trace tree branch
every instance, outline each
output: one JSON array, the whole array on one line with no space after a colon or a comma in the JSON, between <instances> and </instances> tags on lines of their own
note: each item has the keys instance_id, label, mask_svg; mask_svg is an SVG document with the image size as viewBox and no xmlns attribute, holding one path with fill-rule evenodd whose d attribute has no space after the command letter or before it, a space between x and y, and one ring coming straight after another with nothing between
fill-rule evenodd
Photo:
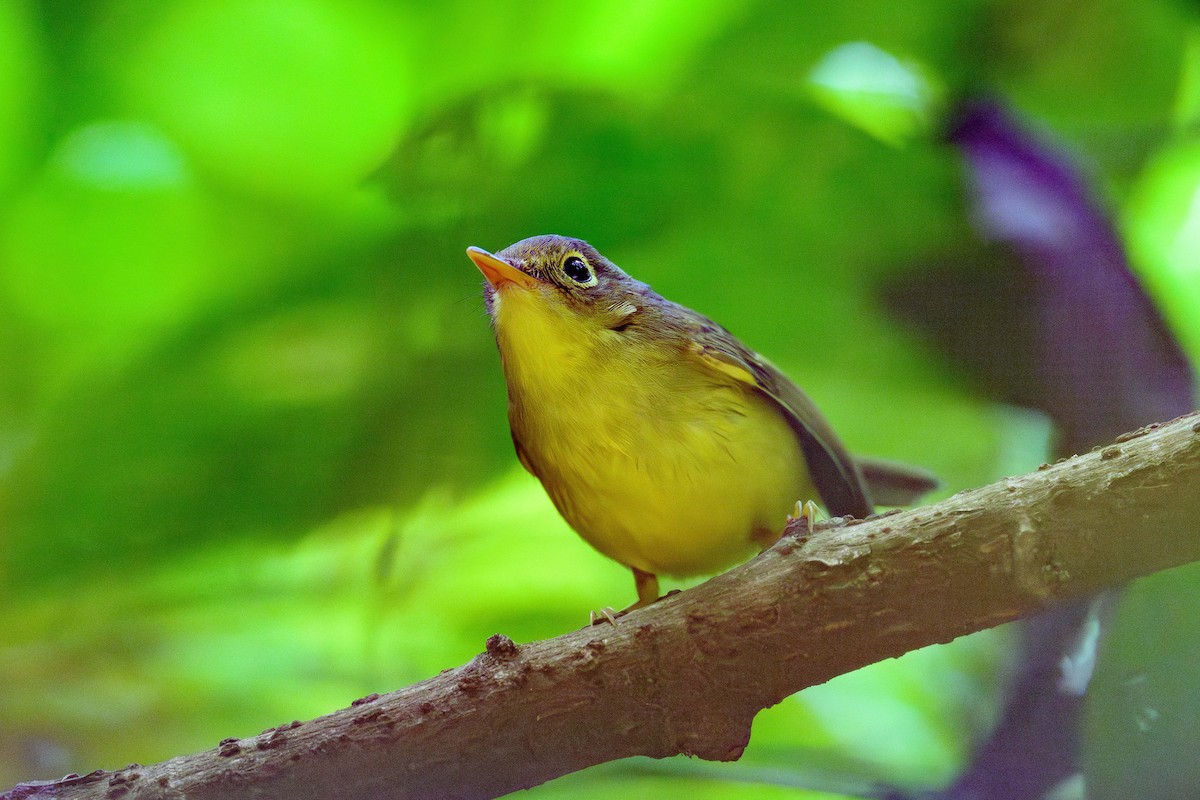
<instances>
[{"instance_id":1,"label":"tree branch","mask_svg":"<svg viewBox=\"0 0 1200 800\"><path fill-rule=\"evenodd\" d=\"M1122 436L1114 445L920 509L846 524L836 520L809 537L790 533L756 560L621 619L616 626L598 626L520 647L498 634L472 662L386 696L371 696L325 717L223 742L217 749L153 765L17 786L0 798L176 798L190 800L258 798L483 798L527 787L596 764L632 755L659 757L688 754L714 760L736 760L745 749L755 713L798 691L873 662L1033 613L1056 601L1083 595L1200 558L1200 414Z\"/></svg>"}]
</instances>

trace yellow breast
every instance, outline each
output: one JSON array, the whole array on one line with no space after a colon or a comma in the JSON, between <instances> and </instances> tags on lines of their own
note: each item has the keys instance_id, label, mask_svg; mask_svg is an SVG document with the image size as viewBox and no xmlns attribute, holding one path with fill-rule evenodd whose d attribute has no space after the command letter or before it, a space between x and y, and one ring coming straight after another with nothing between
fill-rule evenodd
<instances>
[{"instance_id":1,"label":"yellow breast","mask_svg":"<svg viewBox=\"0 0 1200 800\"><path fill-rule=\"evenodd\" d=\"M633 346L620 333L571 324L562 305L540 302L536 292L508 292L494 311L510 399L510 422L525 464L541 481L560 512L584 539L612 559L649 573L685 576L715 572L747 556L776 539L795 500L815 498L796 436L771 400L742 383L701 368L676 345Z\"/></svg>"}]
</instances>

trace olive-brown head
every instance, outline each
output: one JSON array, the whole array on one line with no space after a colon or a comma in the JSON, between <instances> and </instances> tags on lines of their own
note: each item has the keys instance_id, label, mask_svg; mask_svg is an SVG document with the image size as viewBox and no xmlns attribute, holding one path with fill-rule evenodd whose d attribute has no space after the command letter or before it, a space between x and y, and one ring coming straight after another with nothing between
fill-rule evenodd
<instances>
[{"instance_id":1,"label":"olive-brown head","mask_svg":"<svg viewBox=\"0 0 1200 800\"><path fill-rule=\"evenodd\" d=\"M564 322L595 329L624 330L634 323L639 312L648 305L666 302L645 284L632 278L584 241L557 235L541 235L520 241L494 254L477 247L468 248L467 253L486 279L484 294L487 309L497 327L503 323L499 309L506 294L516 292L526 296L521 299L537 304L558 306Z\"/></svg>"}]
</instances>

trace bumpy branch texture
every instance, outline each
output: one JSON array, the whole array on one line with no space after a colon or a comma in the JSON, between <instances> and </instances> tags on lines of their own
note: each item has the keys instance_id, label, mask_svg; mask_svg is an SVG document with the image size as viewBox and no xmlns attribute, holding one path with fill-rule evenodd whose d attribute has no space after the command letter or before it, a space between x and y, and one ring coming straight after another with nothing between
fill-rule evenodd
<instances>
[{"instance_id":1,"label":"bumpy branch texture","mask_svg":"<svg viewBox=\"0 0 1200 800\"><path fill-rule=\"evenodd\" d=\"M0 798L175 798L197 800L256 798L479 798L496 796L593 765L632 755L665 757L683 753L718 760L736 759L747 744L754 714L800 690L873 662L1030 614L1057 600L1082 595L1200 557L1200 415L1125 435L1111 446L914 511L819 528L813 536L790 534L756 560L608 625L520 646L497 634L471 663L387 695L364 698L350 707L310 722L295 722L243 739L226 739L214 750L153 765L15 787Z\"/></svg>"}]
</instances>

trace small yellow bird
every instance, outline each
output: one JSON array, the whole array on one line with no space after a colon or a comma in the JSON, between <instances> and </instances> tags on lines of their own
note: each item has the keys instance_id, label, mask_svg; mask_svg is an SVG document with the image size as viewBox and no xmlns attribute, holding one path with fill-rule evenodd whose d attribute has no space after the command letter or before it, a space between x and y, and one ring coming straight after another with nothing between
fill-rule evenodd
<instances>
[{"instance_id":1,"label":"small yellow bird","mask_svg":"<svg viewBox=\"0 0 1200 800\"><path fill-rule=\"evenodd\" d=\"M507 382L511 431L519 461L539 479L562 516L594 549L632 569L640 607L658 599L658 575L690 576L717 572L776 542L796 501L819 496L829 514L867 517L873 510L864 470L894 505L907 502L936 485L926 473L884 462L855 463L810 399L775 367L710 319L664 298L614 265L583 240L545 234L518 242L495 254L472 246L466 253L485 276L484 292Z\"/></svg>"}]
</instances>

